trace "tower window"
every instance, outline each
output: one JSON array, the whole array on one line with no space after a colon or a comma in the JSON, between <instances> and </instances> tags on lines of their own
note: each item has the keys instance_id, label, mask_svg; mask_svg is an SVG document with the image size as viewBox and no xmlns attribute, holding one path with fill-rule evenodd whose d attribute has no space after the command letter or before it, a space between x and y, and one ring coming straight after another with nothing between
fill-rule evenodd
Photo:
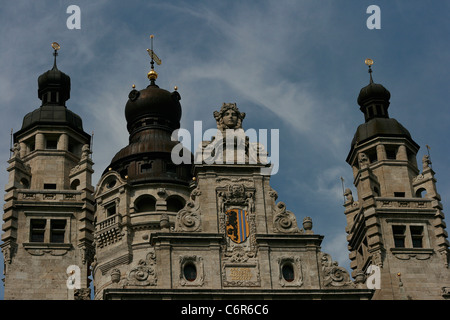
<instances>
[{"instance_id":1,"label":"tower window","mask_svg":"<svg viewBox=\"0 0 450 320\"><path fill-rule=\"evenodd\" d=\"M412 243L413 248L422 248L423 246L423 226L410 226L410 230Z\"/></svg>"},{"instance_id":2,"label":"tower window","mask_svg":"<svg viewBox=\"0 0 450 320\"><path fill-rule=\"evenodd\" d=\"M140 168L140 172L142 173L146 173L151 172L152 168L152 163L144 163L142 164L141 164Z\"/></svg>"},{"instance_id":3,"label":"tower window","mask_svg":"<svg viewBox=\"0 0 450 320\"><path fill-rule=\"evenodd\" d=\"M405 192L394 192L394 197L400 197L404 198L405 196Z\"/></svg>"},{"instance_id":4,"label":"tower window","mask_svg":"<svg viewBox=\"0 0 450 320\"><path fill-rule=\"evenodd\" d=\"M397 248L404 248L405 246L405 234L406 228L407 227L403 226L395 225L397 226L392 226L393 235L394 239L394 246Z\"/></svg>"},{"instance_id":5,"label":"tower window","mask_svg":"<svg viewBox=\"0 0 450 320\"><path fill-rule=\"evenodd\" d=\"M155 211L156 209L156 200L153 196L149 195L143 195L138 198L134 203L136 213L137 212L142 212Z\"/></svg>"},{"instance_id":6,"label":"tower window","mask_svg":"<svg viewBox=\"0 0 450 320\"><path fill-rule=\"evenodd\" d=\"M46 220L42 219L32 219L30 222L30 242L44 242L46 224Z\"/></svg>"},{"instance_id":7,"label":"tower window","mask_svg":"<svg viewBox=\"0 0 450 320\"><path fill-rule=\"evenodd\" d=\"M117 213L116 204L115 202L106 206L105 207L107 215L107 217L109 217L116 214Z\"/></svg>"},{"instance_id":8,"label":"tower window","mask_svg":"<svg viewBox=\"0 0 450 320\"><path fill-rule=\"evenodd\" d=\"M44 184L44 189L46 189L55 190L56 188L56 184L51 184L48 183Z\"/></svg>"},{"instance_id":9,"label":"tower window","mask_svg":"<svg viewBox=\"0 0 450 320\"><path fill-rule=\"evenodd\" d=\"M46 142L46 149L51 150L56 150L57 148L57 140L55 139L48 139Z\"/></svg>"},{"instance_id":10,"label":"tower window","mask_svg":"<svg viewBox=\"0 0 450 320\"><path fill-rule=\"evenodd\" d=\"M390 160L395 160L396 158L396 149L394 148L386 148L386 158Z\"/></svg>"},{"instance_id":11,"label":"tower window","mask_svg":"<svg viewBox=\"0 0 450 320\"><path fill-rule=\"evenodd\" d=\"M66 220L60 219L54 219L56 220L51 220L50 227L50 242L55 243L64 243L65 230L66 224Z\"/></svg>"}]
</instances>

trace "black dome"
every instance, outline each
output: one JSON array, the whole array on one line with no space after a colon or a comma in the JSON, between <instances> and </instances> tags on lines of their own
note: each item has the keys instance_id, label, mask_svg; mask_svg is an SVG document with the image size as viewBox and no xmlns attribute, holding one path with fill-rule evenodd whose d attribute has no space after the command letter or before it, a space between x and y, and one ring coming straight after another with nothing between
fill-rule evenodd
<instances>
[{"instance_id":1,"label":"black dome","mask_svg":"<svg viewBox=\"0 0 450 320\"><path fill-rule=\"evenodd\" d=\"M379 136L399 137L403 137L411 139L411 136L408 130L395 119L391 118L374 118L369 121L362 124L358 127L351 144L352 149L356 142L360 143L370 138L373 138Z\"/></svg>"},{"instance_id":2,"label":"black dome","mask_svg":"<svg viewBox=\"0 0 450 320\"><path fill-rule=\"evenodd\" d=\"M38 95L45 105L45 103L50 102L61 104L65 104L65 101L69 100L70 98L71 81L69 76L63 72L58 69L55 64L52 69L46 72L39 76L38 81ZM51 99L46 99L48 98L44 96L49 92L57 92L58 96Z\"/></svg>"},{"instance_id":3,"label":"black dome","mask_svg":"<svg viewBox=\"0 0 450 320\"><path fill-rule=\"evenodd\" d=\"M390 97L390 93L383 85L371 82L370 84L365 87L361 89L357 100L358 104L362 107L373 102L378 101L389 103Z\"/></svg>"},{"instance_id":4,"label":"black dome","mask_svg":"<svg viewBox=\"0 0 450 320\"><path fill-rule=\"evenodd\" d=\"M166 126L172 131L180 127L180 121L182 112L180 102L181 97L177 91L171 92L160 88L156 85L152 84L145 89L138 91L134 89L129 93L129 99L126 104L125 111L125 115L127 122L127 127L130 134L135 129L142 126L150 127L155 126Z\"/></svg>"}]
</instances>

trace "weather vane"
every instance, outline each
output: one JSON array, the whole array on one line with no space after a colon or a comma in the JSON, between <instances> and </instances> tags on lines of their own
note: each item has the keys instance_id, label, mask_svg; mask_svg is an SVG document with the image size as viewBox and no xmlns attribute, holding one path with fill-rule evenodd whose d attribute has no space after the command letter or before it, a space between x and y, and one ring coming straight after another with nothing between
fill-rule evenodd
<instances>
[{"instance_id":1,"label":"weather vane","mask_svg":"<svg viewBox=\"0 0 450 320\"><path fill-rule=\"evenodd\" d=\"M60 49L60 45L56 42L53 42L51 45L54 50L54 54L53 52L54 58L54 67L56 67L56 57L58 54L58 50Z\"/></svg>"},{"instance_id":2,"label":"weather vane","mask_svg":"<svg viewBox=\"0 0 450 320\"><path fill-rule=\"evenodd\" d=\"M154 84L154 82L156 79L158 75L154 69L154 64L156 61L156 64L161 65L161 61L157 55L155 53L153 49L153 41L154 35L150 35L151 43L151 49L147 49L147 51L149 55L151 58L151 70L147 75L152 84Z\"/></svg>"},{"instance_id":3,"label":"weather vane","mask_svg":"<svg viewBox=\"0 0 450 320\"><path fill-rule=\"evenodd\" d=\"M370 75L370 83L373 83L372 75L372 71L371 66L373 65L374 61L372 59L368 58L366 59L365 60L365 64L369 67L369 71L368 71Z\"/></svg>"}]
</instances>

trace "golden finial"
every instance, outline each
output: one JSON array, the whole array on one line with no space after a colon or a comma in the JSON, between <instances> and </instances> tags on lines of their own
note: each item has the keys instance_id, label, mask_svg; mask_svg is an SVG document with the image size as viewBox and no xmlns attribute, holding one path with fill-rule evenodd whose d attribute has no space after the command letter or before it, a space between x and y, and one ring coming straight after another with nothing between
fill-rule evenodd
<instances>
[{"instance_id":1,"label":"golden finial","mask_svg":"<svg viewBox=\"0 0 450 320\"><path fill-rule=\"evenodd\" d=\"M60 45L56 42L52 42L51 46L54 50L54 54L53 52L54 58L54 66L52 67L56 68L56 57L58 54L58 52L56 52L60 49Z\"/></svg>"},{"instance_id":2,"label":"golden finial","mask_svg":"<svg viewBox=\"0 0 450 320\"><path fill-rule=\"evenodd\" d=\"M366 59L365 60L365 64L369 67L369 71L368 71L370 75L370 83L373 83L372 75L372 71L371 66L373 65L374 61L372 59L368 58Z\"/></svg>"},{"instance_id":3,"label":"golden finial","mask_svg":"<svg viewBox=\"0 0 450 320\"><path fill-rule=\"evenodd\" d=\"M134 83L132 86L132 87L134 90L136 86L135 85Z\"/></svg>"},{"instance_id":4,"label":"golden finial","mask_svg":"<svg viewBox=\"0 0 450 320\"><path fill-rule=\"evenodd\" d=\"M60 49L60 45L56 42L53 42L51 45L53 49L57 51L58 50Z\"/></svg>"},{"instance_id":5,"label":"golden finial","mask_svg":"<svg viewBox=\"0 0 450 320\"><path fill-rule=\"evenodd\" d=\"M174 86L174 90L177 91L178 89L178 87L176 86Z\"/></svg>"}]
</instances>

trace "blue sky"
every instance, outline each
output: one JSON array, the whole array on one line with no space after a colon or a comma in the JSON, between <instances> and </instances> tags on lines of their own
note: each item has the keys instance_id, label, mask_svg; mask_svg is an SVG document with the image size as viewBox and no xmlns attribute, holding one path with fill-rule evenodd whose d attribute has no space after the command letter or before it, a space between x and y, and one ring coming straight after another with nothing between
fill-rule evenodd
<instances>
[{"instance_id":1,"label":"blue sky","mask_svg":"<svg viewBox=\"0 0 450 320\"><path fill-rule=\"evenodd\" d=\"M57 67L71 77L72 85L71 98L67 103L67 107L82 117L85 131L94 135L95 184L116 152L128 143L124 108L132 83L140 90L148 85L146 75L150 66L146 49L150 47L149 34L155 34L154 49L163 62L157 69L159 76L156 84L168 90L178 85L183 110L182 127L192 131L194 121L203 121L203 129L215 127L213 111L218 110L223 102L234 102L247 115L243 123L244 129L280 129L280 168L270 183L289 210L295 213L300 224L305 216L312 216L314 232L325 235L322 249L348 269L348 260L341 180L342 175L347 187L352 187L352 171L345 161L356 127L365 120L356 102L360 89L370 82L364 60L371 57L374 61L374 81L383 84L391 93L390 117L395 118L407 128L420 146L418 161L426 154L426 144L431 147L431 156L445 213L450 197L450 178L448 141L450 116L448 111L449 91L447 66L450 59L449 24L450 1L362 1L358 0L286 1L84 1L24 1L4 2L0 9L0 104L2 111L0 122L0 158L4 162L0 169L0 185L6 186L11 127L15 132L20 129L24 115L41 105L37 95L37 77L52 67L53 59L50 43L57 41L61 46ZM66 27L67 7L74 4L81 8L81 29L70 30ZM369 30L366 25L368 6L374 4L381 8L381 29ZM0 300L3 296L3 286L0 286Z\"/></svg>"}]
</instances>

